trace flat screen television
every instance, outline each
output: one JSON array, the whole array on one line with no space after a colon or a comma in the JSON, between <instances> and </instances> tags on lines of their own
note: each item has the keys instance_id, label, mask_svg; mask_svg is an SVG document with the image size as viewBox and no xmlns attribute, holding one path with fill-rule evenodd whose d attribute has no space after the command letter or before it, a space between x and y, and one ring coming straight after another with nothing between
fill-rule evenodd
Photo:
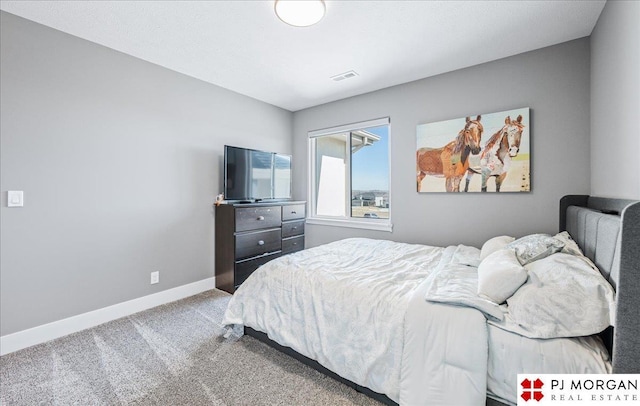
<instances>
[{"instance_id":1,"label":"flat screen television","mask_svg":"<svg viewBox=\"0 0 640 406\"><path fill-rule=\"evenodd\" d=\"M225 145L224 150L224 195L226 200L235 201L243 201L280 200L291 199L291 186L292 182L291 171L291 155L256 150Z\"/></svg>"}]
</instances>

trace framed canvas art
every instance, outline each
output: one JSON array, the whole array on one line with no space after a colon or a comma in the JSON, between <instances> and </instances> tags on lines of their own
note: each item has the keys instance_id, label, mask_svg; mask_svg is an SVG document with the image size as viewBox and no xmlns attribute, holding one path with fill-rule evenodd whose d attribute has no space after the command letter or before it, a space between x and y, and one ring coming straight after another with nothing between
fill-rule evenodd
<instances>
[{"instance_id":1,"label":"framed canvas art","mask_svg":"<svg viewBox=\"0 0 640 406\"><path fill-rule=\"evenodd\" d=\"M417 148L416 155L417 177L417 192L530 192L530 108L520 108L511 110L419 125L417 127Z\"/></svg>"}]
</instances>

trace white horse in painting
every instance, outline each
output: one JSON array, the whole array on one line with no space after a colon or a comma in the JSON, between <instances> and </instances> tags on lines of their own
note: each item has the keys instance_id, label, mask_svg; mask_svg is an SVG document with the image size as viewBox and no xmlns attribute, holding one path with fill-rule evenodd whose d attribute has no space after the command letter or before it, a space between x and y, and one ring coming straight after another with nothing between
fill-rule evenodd
<instances>
[{"instance_id":1,"label":"white horse in painting","mask_svg":"<svg viewBox=\"0 0 640 406\"><path fill-rule=\"evenodd\" d=\"M487 182L490 177L496 177L496 192L499 192L503 181L506 177L511 165L512 158L517 156L519 152L522 135L525 126L522 122L522 115L519 115L516 120L511 120L510 116L505 117L505 125L488 140L480 155L480 162L482 179L481 192L487 192ZM464 191L468 192L469 183L474 174L479 172L472 169L468 169L466 178Z\"/></svg>"}]
</instances>

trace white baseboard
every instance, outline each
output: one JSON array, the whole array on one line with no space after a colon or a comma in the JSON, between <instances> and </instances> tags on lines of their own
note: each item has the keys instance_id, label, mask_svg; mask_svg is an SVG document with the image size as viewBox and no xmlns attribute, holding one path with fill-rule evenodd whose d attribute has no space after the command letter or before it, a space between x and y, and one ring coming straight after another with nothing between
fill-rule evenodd
<instances>
[{"instance_id":1,"label":"white baseboard","mask_svg":"<svg viewBox=\"0 0 640 406\"><path fill-rule=\"evenodd\" d=\"M13 352L83 330L154 307L182 299L215 288L215 276L206 279L117 304L32 328L0 337L0 356Z\"/></svg>"}]
</instances>

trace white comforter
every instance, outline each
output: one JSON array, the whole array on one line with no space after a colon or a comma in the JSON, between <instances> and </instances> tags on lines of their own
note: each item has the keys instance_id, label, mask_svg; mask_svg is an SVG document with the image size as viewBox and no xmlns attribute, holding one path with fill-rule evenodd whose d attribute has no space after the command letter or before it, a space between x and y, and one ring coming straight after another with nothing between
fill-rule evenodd
<instances>
[{"instance_id":1,"label":"white comforter","mask_svg":"<svg viewBox=\"0 0 640 406\"><path fill-rule=\"evenodd\" d=\"M484 404L486 391L487 345L487 326L483 314L475 309L427 302L425 296L439 271L459 259L463 251L455 247L442 248L357 238L339 241L279 258L264 265L251 275L235 293L226 311L223 323L243 325L265 332L273 340L315 360L345 378L380 393L403 405L434 404Z\"/></svg>"}]
</instances>

